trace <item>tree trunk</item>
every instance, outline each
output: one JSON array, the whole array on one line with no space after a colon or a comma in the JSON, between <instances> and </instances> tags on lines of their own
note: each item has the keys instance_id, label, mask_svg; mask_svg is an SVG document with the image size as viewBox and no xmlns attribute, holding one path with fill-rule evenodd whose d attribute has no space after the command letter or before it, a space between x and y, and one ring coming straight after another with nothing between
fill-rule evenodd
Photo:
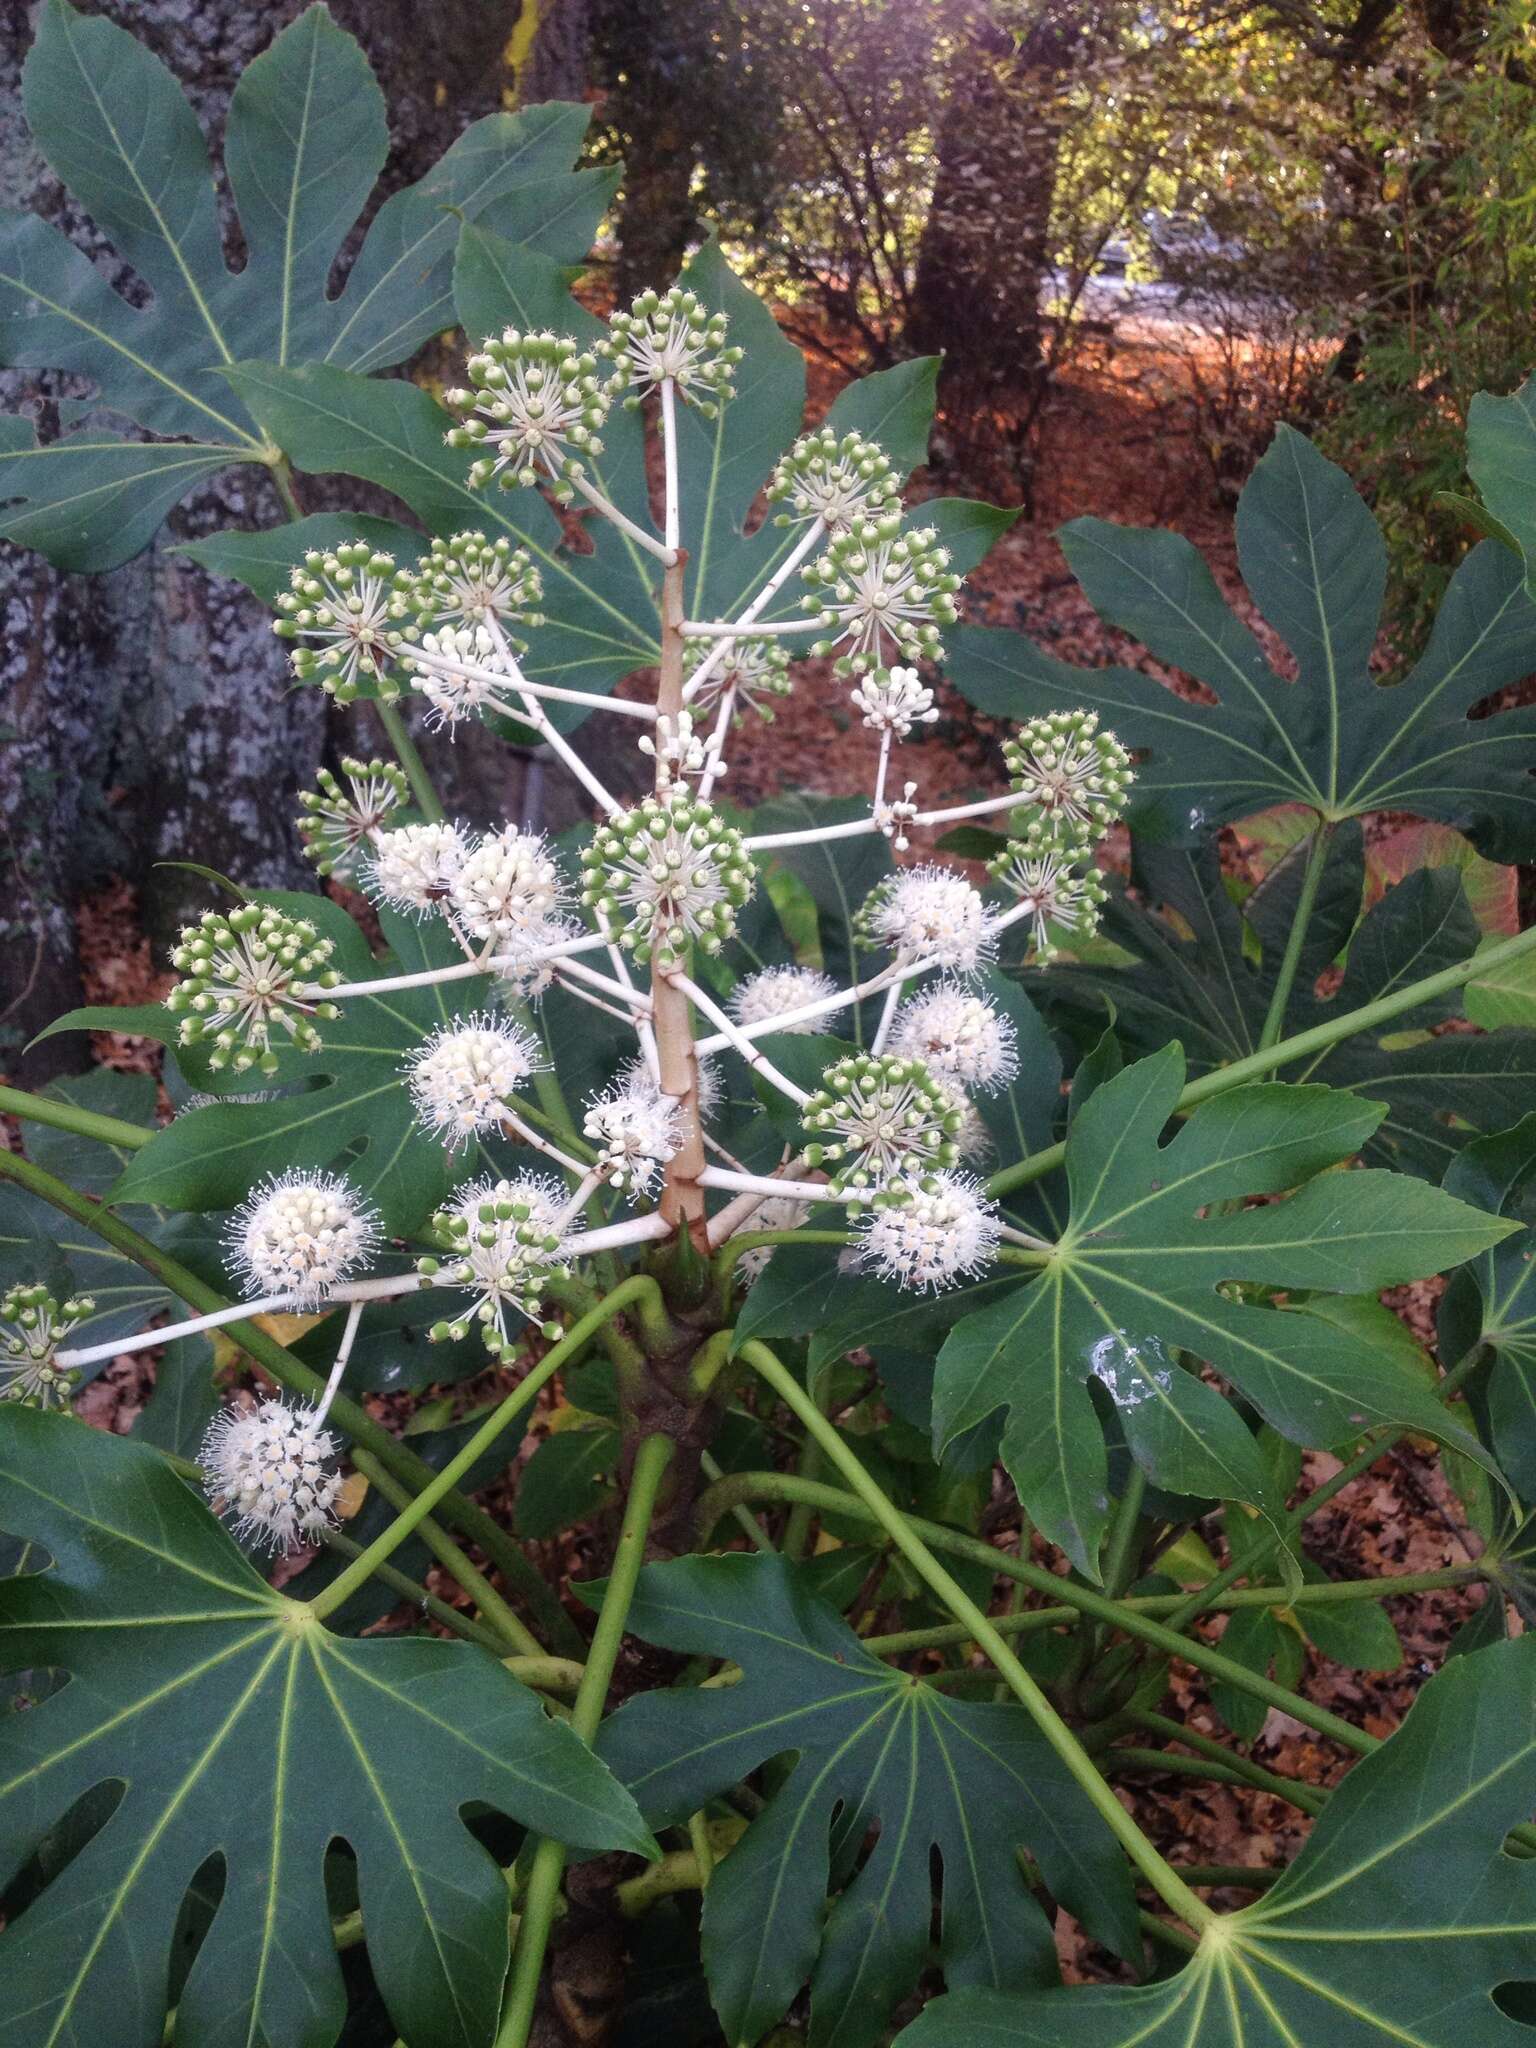
<instances>
[{"instance_id":1,"label":"tree trunk","mask_svg":"<svg viewBox=\"0 0 1536 2048\"><path fill-rule=\"evenodd\" d=\"M294 798L327 753L380 749L366 708L341 713L316 691L293 689L265 610L238 586L210 576L170 551L176 542L229 527L269 527L284 516L265 474L236 468L199 489L137 560L98 578L58 573L33 553L3 545L5 644L0 650L0 891L0 948L20 967L0 996L0 1061L19 1070L18 1047L81 995L73 909L80 895L114 871L136 884L157 950L188 909L206 907L206 885L155 863L193 860L253 886L313 887L293 830ZM467 123L505 103L508 13L478 0L437 0L428 54L417 0L332 0L333 12L363 42L385 92L394 150L378 197L422 175ZM253 10L235 0L109 0L100 9L154 49L180 79L217 148L230 93L241 70L305 4L295 0ZM35 25L16 7L0 30L0 188L71 235L130 299L143 292L41 161L20 118L19 74ZM450 809L482 818L526 815L526 758L485 733L432 749ZM586 0L549 0L518 80L522 98L582 94ZM23 1064L32 1083L81 1063L86 1041L71 1036L49 1042ZM348 481L303 480L305 510L362 505L367 494ZM3 373L0 402L12 410L36 401L36 379ZM47 399L86 394L55 378Z\"/></svg>"},{"instance_id":2,"label":"tree trunk","mask_svg":"<svg viewBox=\"0 0 1536 2048\"><path fill-rule=\"evenodd\" d=\"M942 353L939 404L950 461L977 481L997 490L1024 479L1024 435L1034 414L1037 383L1042 373L1039 295L1047 261L1061 118L1055 103L1056 83L1078 40L1070 24L1048 20L1017 45L989 7L977 7L968 23L966 49L951 81L938 141L935 189L920 245L905 345L912 354Z\"/></svg>"}]
</instances>

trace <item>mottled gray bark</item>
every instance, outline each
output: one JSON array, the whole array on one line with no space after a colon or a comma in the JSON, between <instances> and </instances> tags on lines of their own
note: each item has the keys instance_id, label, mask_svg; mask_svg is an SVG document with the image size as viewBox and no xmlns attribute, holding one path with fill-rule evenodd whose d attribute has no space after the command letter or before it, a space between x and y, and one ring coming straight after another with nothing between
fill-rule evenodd
<instances>
[{"instance_id":1,"label":"mottled gray bark","mask_svg":"<svg viewBox=\"0 0 1536 2048\"><path fill-rule=\"evenodd\" d=\"M199 489L142 557L105 577L60 575L34 554L0 544L0 598L6 635L0 650L0 919L0 1063L18 1069L17 1048L80 995L73 909L81 893L114 871L138 885L145 922L160 943L188 908L206 903L206 886L156 863L195 860L254 886L313 886L293 833L294 796L326 754L377 745L366 712L339 713L315 691L293 689L266 615L238 586L210 577L170 551L176 542L231 527L271 526L284 516L265 474L237 469ZM499 106L511 81L502 55L516 10L476 0L332 0L332 12L363 41L386 93L394 150L379 196L423 174L466 123ZM250 8L238 0L111 0L99 9L148 43L182 81L217 149L232 85L243 68L302 7L303 0ZM90 252L111 282L134 298L140 289L39 158L20 118L19 78L36 11L12 8L0 26L0 190L53 221ZM431 749L451 809L477 819L525 814L525 761L486 735ZM525 100L568 89L578 76L585 0L567 1L542 26L521 83ZM53 401L89 393L0 373L0 405L39 410L44 434L54 431ZM66 1036L24 1062L32 1082L80 1060L85 1041ZM305 510L364 503L355 484L304 481ZM232 260L239 261L237 230L229 223Z\"/></svg>"}]
</instances>

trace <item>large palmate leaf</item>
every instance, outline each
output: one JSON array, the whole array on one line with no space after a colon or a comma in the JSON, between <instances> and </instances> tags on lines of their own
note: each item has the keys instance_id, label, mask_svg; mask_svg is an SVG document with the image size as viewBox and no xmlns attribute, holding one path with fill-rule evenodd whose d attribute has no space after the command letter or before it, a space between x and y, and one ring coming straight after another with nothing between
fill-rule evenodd
<instances>
[{"instance_id":1,"label":"large palmate leaf","mask_svg":"<svg viewBox=\"0 0 1536 2048\"><path fill-rule=\"evenodd\" d=\"M1185 1967L1161 1984L1002 1995L969 1989L936 2001L898 2038L902 2048L1389 2048L1523 2048L1531 2031L1494 2002L1500 1985L1530 1982L1536 1922L1536 1866L1502 1852L1505 1830L1530 1812L1536 1790L1536 1644L1528 1637L1458 1658L1424 1687L1398 1734L1348 1774L1294 1863L1260 1901L1215 1923Z\"/></svg>"},{"instance_id":2,"label":"large palmate leaf","mask_svg":"<svg viewBox=\"0 0 1536 2048\"><path fill-rule=\"evenodd\" d=\"M323 1047L317 1054L282 1052L270 1086L283 1091L272 1100L215 1102L183 1114L133 1156L109 1192L112 1202L148 1202L179 1210L233 1208L269 1172L334 1165L351 1149L345 1172L377 1205L390 1234L407 1234L443 1203L451 1186L477 1163L473 1147L453 1159L439 1139L419 1126L402 1071L405 1060L437 1026L484 1000L484 983L462 982L347 999L341 1017L323 1027ZM384 908L380 916L393 953L375 962L353 919L325 897L267 892L256 896L310 920L335 945L331 963L351 982L449 964L459 956L441 923L417 925ZM178 1021L166 1012L135 1013L134 1029L174 1044ZM72 1011L51 1030L110 1028L111 1008ZM219 1085L220 1076L204 1073L196 1048L180 1057L200 1085ZM225 1076L225 1088L249 1085Z\"/></svg>"},{"instance_id":3,"label":"large palmate leaf","mask_svg":"<svg viewBox=\"0 0 1536 2048\"><path fill-rule=\"evenodd\" d=\"M532 552L543 574L549 624L534 633L526 670L537 679L602 692L631 671L658 661L659 565L627 537L597 516L583 521L591 552L569 546L554 510L534 490L471 492L465 482L472 456L443 444L451 419L427 394L398 382L377 383L323 363L294 368L250 360L229 371L229 380L269 434L303 470L353 475L391 490L434 532L447 534L469 525L506 533ZM681 407L679 463L689 618L713 618L735 611L761 586L795 538L770 522L743 542L748 515L773 466L801 429L805 365L763 304L735 278L712 242L687 264L679 281L730 315L733 338L748 349L739 392L712 420ZM561 264L512 248L490 231L467 235L455 276L460 319L472 341L507 324L548 326L591 339L600 325L571 298ZM831 423L880 433L903 468L922 458L932 406L932 366L910 365L867 379L838 398ZM604 450L592 465L595 482L631 518L649 520L650 503L639 420L617 407L603 430ZM923 508L923 520L939 525L960 572L971 568L1016 515L960 500ZM791 578L764 617L804 612L804 594ZM580 722L566 707L559 715L562 726Z\"/></svg>"},{"instance_id":4,"label":"large palmate leaf","mask_svg":"<svg viewBox=\"0 0 1536 2048\"><path fill-rule=\"evenodd\" d=\"M1214 707L1177 694L1152 678L1126 669L1083 670L1048 655L1024 637L1002 629L973 629L955 636L950 678L977 707L1012 721L1051 709L1090 705L1140 754L1131 820L1151 837L1186 842L1278 803L1299 803L1332 820L1396 808L1458 826L1496 859L1525 858L1536 844L1536 785L1530 768L1536 713L1524 709L1472 720L1475 705L1529 672L1536 617L1518 558L1496 541L1474 548L1451 581L1427 649L1401 682L1385 688L1370 673L1387 571L1382 534L1346 476L1294 431L1282 426L1241 496L1237 516L1238 556L1251 597L1297 660L1297 680L1287 683L1269 665L1256 638L1226 605L1202 556L1176 534L1081 518L1063 529L1062 545L1072 567L1105 621L1138 637L1156 659L1199 680L1221 701Z\"/></svg>"},{"instance_id":5,"label":"large palmate leaf","mask_svg":"<svg viewBox=\"0 0 1536 2048\"><path fill-rule=\"evenodd\" d=\"M1474 1384L1474 1404L1479 1420L1506 1476L1527 1505L1536 1500L1536 1230L1532 1226L1529 1186L1536 1169L1536 1115L1528 1115L1512 1128L1469 1144L1448 1168L1444 1185L1449 1192L1489 1212L1514 1214L1523 1227L1480 1255L1452 1277L1440 1310L1440 1342L1449 1364L1475 1345L1486 1346L1487 1367Z\"/></svg>"},{"instance_id":6,"label":"large palmate leaf","mask_svg":"<svg viewBox=\"0 0 1536 2048\"><path fill-rule=\"evenodd\" d=\"M914 1986L930 1944L933 1854L941 1861L938 1951L948 1982L1006 1986L1056 1981L1051 1932L1020 1874L1016 1852L1027 1846L1051 1891L1100 1939L1130 1956L1138 1945L1126 1868L1107 1828L1018 1706L962 1703L879 1662L784 1559L736 1555L651 1566L642 1574L630 1621L637 1634L678 1651L736 1661L745 1675L731 1687L662 1692L628 1702L603 1728L599 1748L654 1826L678 1822L764 1763L793 1752L795 1766L712 1879L703 1907L703 1956L714 2002L729 2041L754 2042L779 2018L809 1976L812 2043L864 2048L881 2038L891 2006ZM867 1832L878 1823L879 1838L856 1874L854 1867Z\"/></svg>"},{"instance_id":7,"label":"large palmate leaf","mask_svg":"<svg viewBox=\"0 0 1536 2048\"><path fill-rule=\"evenodd\" d=\"M1066 1145L1069 1219L1041 1272L956 1324L938 1357L933 1418L941 1441L1006 1407L1002 1455L1031 1519L1084 1570L1093 1575L1108 1508L1103 1430L1087 1386L1093 1379L1113 1402L1129 1449L1151 1479L1173 1492L1267 1502L1267 1479L1252 1437L1233 1406L1176 1356L1180 1348L1214 1366L1288 1438L1314 1447L1345 1443L1379 1422L1446 1433L1445 1412L1395 1353L1375 1350L1321 1317L1234 1297L1232 1283L1355 1295L1457 1264L1509 1234L1512 1228L1418 1182L1378 1170L1324 1172L1354 1154L1379 1124L1383 1107L1319 1086L1264 1084L1234 1090L1201 1106L1167 1145L1158 1143L1184 1082L1184 1057L1173 1045L1099 1086L1073 1123ZM1288 1201L1226 1213L1230 1201L1294 1189Z\"/></svg>"},{"instance_id":8,"label":"large palmate leaf","mask_svg":"<svg viewBox=\"0 0 1536 2048\"><path fill-rule=\"evenodd\" d=\"M1144 845L1137 848L1135 879L1145 905L1117 888L1105 910L1105 935L1136 959L1126 968L1060 965L1031 983L1037 996L1085 1028L1100 1029L1109 1015L1127 1048L1150 1052L1178 1039L1194 1075L1245 1056L1258 1046L1294 911L1299 860L1288 860L1239 911L1224 887L1217 849L1209 844L1193 850ZM1387 1105L1387 1114L1365 1145L1366 1157L1439 1179L1459 1146L1477 1132L1501 1128L1519 1116L1536 1084L1536 1030L1508 1027L1482 1034L1426 1035L1458 1012L1454 991L1392 1020L1382 1031L1356 1034L1282 1073L1367 1095ZM1358 832L1349 825L1330 848L1284 1020L1285 1034L1299 1033L1473 956L1482 937L1455 867L1421 869L1385 893L1354 932L1365 881ZM1317 978L1348 943L1344 979L1326 999L1316 995Z\"/></svg>"},{"instance_id":9,"label":"large palmate leaf","mask_svg":"<svg viewBox=\"0 0 1536 2048\"><path fill-rule=\"evenodd\" d=\"M1483 392L1474 396L1468 415L1468 471L1480 490L1486 508L1523 554L1528 584L1536 590L1536 379L1533 375L1516 393L1505 397Z\"/></svg>"},{"instance_id":10,"label":"large palmate leaf","mask_svg":"<svg viewBox=\"0 0 1536 2048\"><path fill-rule=\"evenodd\" d=\"M0 529L69 568L108 568L145 546L166 512L200 478L232 462L266 461L274 450L223 372L240 355L286 364L318 359L360 374L397 364L451 321L451 270L460 221L478 218L505 238L570 263L584 257L614 175L569 170L587 121L585 108L553 104L472 124L428 176L382 205L338 295L328 294L330 272L388 154L384 103L362 48L314 4L245 69L230 103L223 160L247 255L238 272L227 265L204 136L176 80L142 44L109 21L48 0L23 77L27 116L38 148L152 295L146 307L130 304L59 231L26 213L0 213L0 362L88 379L101 406L173 441L135 442L90 426L39 449L25 420L0 422L0 499L18 500Z\"/></svg>"},{"instance_id":11,"label":"large palmate leaf","mask_svg":"<svg viewBox=\"0 0 1536 2048\"><path fill-rule=\"evenodd\" d=\"M55 1667L68 1681L44 1702L0 1722L0 1837L7 1883L50 1828L97 1785L117 1785L122 1795L91 1841L0 1936L0 2033L17 2047L155 2048L162 2038L170 1944L186 1889L211 1856L223 1859L223 1897L180 1997L177 2032L207 2048L323 2048L339 2034L346 2006L322 1875L328 1846L338 1838L353 1850L372 1967L397 2029L417 2048L483 2048L492 2035L509 1945L505 1879L464 1828L463 1808L481 1804L586 1850L650 1847L631 1799L589 1751L490 1657L472 1646L424 1638L355 1641L335 1636L262 1581L202 1504L149 1448L92 1431L71 1418L0 1409L0 1462L6 1530L46 1549L52 1567L0 1585L0 1667Z\"/></svg>"}]
</instances>

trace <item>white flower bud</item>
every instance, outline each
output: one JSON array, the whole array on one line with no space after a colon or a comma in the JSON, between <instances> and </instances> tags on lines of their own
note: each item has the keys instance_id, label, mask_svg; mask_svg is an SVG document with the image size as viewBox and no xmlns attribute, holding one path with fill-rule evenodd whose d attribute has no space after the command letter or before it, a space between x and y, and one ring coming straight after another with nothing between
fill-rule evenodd
<instances>
[{"instance_id":1,"label":"white flower bud","mask_svg":"<svg viewBox=\"0 0 1536 2048\"><path fill-rule=\"evenodd\" d=\"M940 982L901 1004L888 1040L892 1050L922 1059L936 1078L987 1091L1004 1086L1017 1073L1016 1036L1012 1021L983 999L952 982Z\"/></svg>"},{"instance_id":2,"label":"white flower bud","mask_svg":"<svg viewBox=\"0 0 1536 2048\"><path fill-rule=\"evenodd\" d=\"M406 1075L419 1120L440 1134L452 1148L465 1143L474 1134L495 1128L503 1119L518 1088L546 1065L541 1045L531 1032L506 1016L483 1014L439 1027L407 1064Z\"/></svg>"},{"instance_id":3,"label":"white flower bud","mask_svg":"<svg viewBox=\"0 0 1536 2048\"><path fill-rule=\"evenodd\" d=\"M268 1398L254 1407L232 1405L212 1420L199 1452L208 1496L216 1511L233 1515L236 1536L285 1552L304 1538L315 1537L336 1523L335 1504L340 1488L339 1475L328 1466L339 1450L335 1438L317 1422L314 1409L291 1407L278 1398Z\"/></svg>"},{"instance_id":4,"label":"white flower bud","mask_svg":"<svg viewBox=\"0 0 1536 2048\"><path fill-rule=\"evenodd\" d=\"M730 994L729 1009L733 1020L744 1028L773 1023L775 1028L789 1035L820 1035L831 1029L832 1014L794 1020L792 1012L837 994L839 985L828 975L818 970L791 966L766 968L744 977Z\"/></svg>"},{"instance_id":5,"label":"white flower bud","mask_svg":"<svg viewBox=\"0 0 1536 2048\"><path fill-rule=\"evenodd\" d=\"M365 1265L379 1242L378 1217L343 1177L290 1172L260 1185L229 1220L224 1241L229 1262L240 1273L246 1292L257 1295L293 1293L304 1306L313 1306Z\"/></svg>"},{"instance_id":6,"label":"white flower bud","mask_svg":"<svg viewBox=\"0 0 1536 2048\"><path fill-rule=\"evenodd\" d=\"M907 738L914 724L936 722L940 715L935 705L933 692L923 685L917 671L909 667L873 670L851 693L851 701L863 714L863 725L879 732L889 732L899 738Z\"/></svg>"},{"instance_id":7,"label":"white flower bud","mask_svg":"<svg viewBox=\"0 0 1536 2048\"><path fill-rule=\"evenodd\" d=\"M941 1173L879 1202L860 1220L857 1263L906 1289L937 1292L988 1266L999 1243L999 1223L978 1182L957 1174Z\"/></svg>"},{"instance_id":8,"label":"white flower bud","mask_svg":"<svg viewBox=\"0 0 1536 2048\"><path fill-rule=\"evenodd\" d=\"M453 882L468 856L469 845L461 829L444 821L405 825L383 835L376 844L373 856L363 871L364 886L371 895L397 909L422 917L442 912L450 897Z\"/></svg>"}]
</instances>

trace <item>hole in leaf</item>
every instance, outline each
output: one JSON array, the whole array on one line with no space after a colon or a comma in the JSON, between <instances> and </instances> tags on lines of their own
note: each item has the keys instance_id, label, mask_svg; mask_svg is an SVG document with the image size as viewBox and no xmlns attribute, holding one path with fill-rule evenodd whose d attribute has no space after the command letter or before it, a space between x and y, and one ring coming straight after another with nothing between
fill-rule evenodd
<instances>
[{"instance_id":1,"label":"hole in leaf","mask_svg":"<svg viewBox=\"0 0 1536 2048\"><path fill-rule=\"evenodd\" d=\"M44 1835L0 1897L0 1917L8 1926L30 1906L47 1886L61 1876L112 1818L126 1790L126 1781L109 1780L92 1787L76 1800ZM39 1680L53 1675L38 1673Z\"/></svg>"},{"instance_id":2,"label":"hole in leaf","mask_svg":"<svg viewBox=\"0 0 1536 2048\"><path fill-rule=\"evenodd\" d=\"M1496 1987L1492 1994L1493 2002L1505 2017L1523 2026L1536 2030L1536 1982L1511 1980Z\"/></svg>"}]
</instances>

